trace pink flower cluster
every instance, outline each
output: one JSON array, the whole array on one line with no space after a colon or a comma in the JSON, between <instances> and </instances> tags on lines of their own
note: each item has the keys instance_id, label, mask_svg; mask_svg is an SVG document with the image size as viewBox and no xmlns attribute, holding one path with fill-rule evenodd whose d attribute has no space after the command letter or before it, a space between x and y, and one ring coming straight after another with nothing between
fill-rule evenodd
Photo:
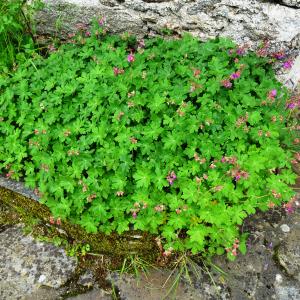
<instances>
[{"instance_id":1,"label":"pink flower cluster","mask_svg":"<svg viewBox=\"0 0 300 300\"><path fill-rule=\"evenodd\" d=\"M236 164L237 160L237 158L235 157L229 157L223 156L221 160L222 163Z\"/></svg>"},{"instance_id":2,"label":"pink flower cluster","mask_svg":"<svg viewBox=\"0 0 300 300\"><path fill-rule=\"evenodd\" d=\"M166 178L170 185L173 185L174 181L178 178L177 177L174 171L170 171L172 172L169 172Z\"/></svg>"},{"instance_id":3,"label":"pink flower cluster","mask_svg":"<svg viewBox=\"0 0 300 300\"><path fill-rule=\"evenodd\" d=\"M275 59L280 60L284 59L286 56L284 52L285 51L280 51L278 52L272 54L272 55Z\"/></svg>"},{"instance_id":4,"label":"pink flower cluster","mask_svg":"<svg viewBox=\"0 0 300 300\"><path fill-rule=\"evenodd\" d=\"M163 205L159 205L155 206L154 210L157 212L161 212L165 210L165 206Z\"/></svg>"},{"instance_id":5,"label":"pink flower cluster","mask_svg":"<svg viewBox=\"0 0 300 300\"><path fill-rule=\"evenodd\" d=\"M7 178L10 178L14 173L13 169L12 171L11 169L6 175Z\"/></svg>"},{"instance_id":6,"label":"pink flower cluster","mask_svg":"<svg viewBox=\"0 0 300 300\"><path fill-rule=\"evenodd\" d=\"M55 224L56 223L57 225L61 225L61 219L59 218L57 218L56 222L54 218L53 216L50 216L49 219L50 224Z\"/></svg>"},{"instance_id":7,"label":"pink flower cluster","mask_svg":"<svg viewBox=\"0 0 300 300\"><path fill-rule=\"evenodd\" d=\"M241 73L242 72L238 71L236 72L235 72L230 75L230 79L234 80L240 78L241 74Z\"/></svg>"},{"instance_id":8,"label":"pink flower cluster","mask_svg":"<svg viewBox=\"0 0 300 300\"><path fill-rule=\"evenodd\" d=\"M132 216L135 220L137 217L137 216L141 209L145 209L149 206L148 205L146 202L138 203L140 202L135 202L134 204L134 208L130 210L132 214Z\"/></svg>"},{"instance_id":9,"label":"pink flower cluster","mask_svg":"<svg viewBox=\"0 0 300 300\"><path fill-rule=\"evenodd\" d=\"M183 206L178 208L175 210L176 214L181 214L182 211L187 211L188 210L188 206L187 205L183 205Z\"/></svg>"},{"instance_id":10,"label":"pink flower cluster","mask_svg":"<svg viewBox=\"0 0 300 300\"><path fill-rule=\"evenodd\" d=\"M232 84L230 80L228 79L223 80L221 81L221 85L226 88L231 88L232 86Z\"/></svg>"},{"instance_id":11,"label":"pink flower cluster","mask_svg":"<svg viewBox=\"0 0 300 300\"><path fill-rule=\"evenodd\" d=\"M115 76L117 76L124 73L124 69L119 69L121 68L114 67L113 70Z\"/></svg>"},{"instance_id":12,"label":"pink flower cluster","mask_svg":"<svg viewBox=\"0 0 300 300\"><path fill-rule=\"evenodd\" d=\"M195 161L200 162L198 163L202 164L206 162L206 159L204 158L200 158L198 154L197 154L195 151L194 156Z\"/></svg>"},{"instance_id":13,"label":"pink flower cluster","mask_svg":"<svg viewBox=\"0 0 300 300\"><path fill-rule=\"evenodd\" d=\"M98 24L100 27L104 26L106 19L107 18L103 17L98 20Z\"/></svg>"},{"instance_id":14,"label":"pink flower cluster","mask_svg":"<svg viewBox=\"0 0 300 300\"><path fill-rule=\"evenodd\" d=\"M281 193L276 192L278 191L272 190L272 194L275 199L277 199L281 198Z\"/></svg>"},{"instance_id":15,"label":"pink flower cluster","mask_svg":"<svg viewBox=\"0 0 300 300\"><path fill-rule=\"evenodd\" d=\"M237 250L239 247L239 241L240 240L236 239L232 246L233 247L225 248L225 249L228 254L230 252L233 256L237 256Z\"/></svg>"},{"instance_id":16,"label":"pink flower cluster","mask_svg":"<svg viewBox=\"0 0 300 300\"><path fill-rule=\"evenodd\" d=\"M289 214L294 212L296 208L296 206L299 206L299 202L295 200L297 199L296 198L295 196L291 198L290 201L284 204L283 203L283 207L288 214L289 212Z\"/></svg>"},{"instance_id":17,"label":"pink flower cluster","mask_svg":"<svg viewBox=\"0 0 300 300\"><path fill-rule=\"evenodd\" d=\"M235 181L238 181L243 178L246 179L250 176L249 175L248 172L241 170L238 168L234 168L227 172L227 174L234 178Z\"/></svg>"},{"instance_id":18,"label":"pink flower cluster","mask_svg":"<svg viewBox=\"0 0 300 300\"><path fill-rule=\"evenodd\" d=\"M291 162L291 163L296 164L298 164L300 161L300 152L298 152L294 154L294 158Z\"/></svg>"},{"instance_id":19,"label":"pink flower cluster","mask_svg":"<svg viewBox=\"0 0 300 300\"><path fill-rule=\"evenodd\" d=\"M230 75L229 78L227 78L221 81L221 85L226 88L231 88L232 86L232 82L230 81L233 81L241 77L241 72L244 67L244 65L241 65L239 69L240 70L238 70Z\"/></svg>"},{"instance_id":20,"label":"pink flower cluster","mask_svg":"<svg viewBox=\"0 0 300 300\"><path fill-rule=\"evenodd\" d=\"M272 99L273 100L277 95L277 91L278 90L274 89L270 91L268 95L268 99Z\"/></svg>"},{"instance_id":21,"label":"pink flower cluster","mask_svg":"<svg viewBox=\"0 0 300 300\"><path fill-rule=\"evenodd\" d=\"M283 68L289 70L287 69L291 69L293 65L293 61L292 60L288 60L283 63Z\"/></svg>"},{"instance_id":22,"label":"pink flower cluster","mask_svg":"<svg viewBox=\"0 0 300 300\"><path fill-rule=\"evenodd\" d=\"M236 50L236 54L240 55L240 56L244 55L246 51L245 47L240 47Z\"/></svg>"},{"instance_id":23,"label":"pink flower cluster","mask_svg":"<svg viewBox=\"0 0 300 300\"><path fill-rule=\"evenodd\" d=\"M197 69L194 69L193 76L197 78L198 78L201 73L201 70Z\"/></svg>"},{"instance_id":24,"label":"pink flower cluster","mask_svg":"<svg viewBox=\"0 0 300 300\"><path fill-rule=\"evenodd\" d=\"M293 96L286 104L287 109L288 109L292 110L298 108L296 107L300 107L300 97L298 94L297 96Z\"/></svg>"},{"instance_id":25,"label":"pink flower cluster","mask_svg":"<svg viewBox=\"0 0 300 300\"><path fill-rule=\"evenodd\" d=\"M92 202L97 196L96 194L92 194L88 196L87 199L88 202Z\"/></svg>"}]
</instances>

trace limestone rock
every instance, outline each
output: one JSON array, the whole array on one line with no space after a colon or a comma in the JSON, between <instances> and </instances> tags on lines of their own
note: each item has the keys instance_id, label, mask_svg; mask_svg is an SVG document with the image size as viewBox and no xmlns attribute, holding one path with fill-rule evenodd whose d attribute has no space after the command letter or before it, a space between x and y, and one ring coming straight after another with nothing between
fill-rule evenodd
<instances>
[{"instance_id":1,"label":"limestone rock","mask_svg":"<svg viewBox=\"0 0 300 300\"><path fill-rule=\"evenodd\" d=\"M300 0L282 0L282 4L283 3L288 6L293 7L299 7L300 9Z\"/></svg>"},{"instance_id":2,"label":"limestone rock","mask_svg":"<svg viewBox=\"0 0 300 300\"><path fill-rule=\"evenodd\" d=\"M21 226L14 226L6 229L0 233L0 299L8 300L13 299L21 299L27 295L33 293L42 285L47 287L58 288L64 284L74 274L77 263L75 258L67 257L63 249L58 248L51 244L36 241L30 236L25 236L22 232Z\"/></svg>"},{"instance_id":3,"label":"limestone rock","mask_svg":"<svg viewBox=\"0 0 300 300\"><path fill-rule=\"evenodd\" d=\"M69 300L108 300L113 299L110 295L106 294L103 290L99 289L93 289L92 291L86 292L88 293L78 295L73 297L67 298Z\"/></svg>"},{"instance_id":4,"label":"limestone rock","mask_svg":"<svg viewBox=\"0 0 300 300\"><path fill-rule=\"evenodd\" d=\"M275 50L294 48L300 47L300 10L296 8L299 4L298 0L286 0L282 2L252 0L246 1L240 0L128 0L45 0L46 6L36 17L38 24L38 30L39 34L65 35L76 30L76 23L90 24L92 19L105 16L107 26L110 32L115 33L130 32L139 36L160 33L162 28L168 28L177 33L188 32L203 39L219 36L227 36L239 43L248 43L254 48L260 44L261 40L268 39ZM293 7L287 6L289 1Z\"/></svg>"},{"instance_id":5,"label":"limestone rock","mask_svg":"<svg viewBox=\"0 0 300 300\"><path fill-rule=\"evenodd\" d=\"M299 281L300 281L300 246L299 242L300 238L300 225L292 230L286 238L281 244L278 249L277 257L280 264L286 271L288 274L292 276Z\"/></svg>"}]
</instances>

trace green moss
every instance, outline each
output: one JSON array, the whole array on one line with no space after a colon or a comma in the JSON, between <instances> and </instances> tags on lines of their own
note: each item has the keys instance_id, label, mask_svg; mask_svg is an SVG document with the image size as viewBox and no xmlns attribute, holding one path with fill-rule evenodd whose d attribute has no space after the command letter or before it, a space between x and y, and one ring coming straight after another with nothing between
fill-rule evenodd
<instances>
[{"instance_id":1,"label":"green moss","mask_svg":"<svg viewBox=\"0 0 300 300\"><path fill-rule=\"evenodd\" d=\"M78 245L90 244L91 252L109 256L116 264L121 263L124 258L130 255L135 254L150 262L155 261L159 255L159 251L154 241L154 237L148 234L135 231L120 235L114 233L110 235L106 235L102 233L92 234L88 234L79 226L65 221L59 226L54 225L50 227L44 225L49 224L49 219L51 215L50 211L45 205L5 188L0 187L0 200L1 206L7 207L9 212L6 218L1 216L1 223L13 223L20 222L20 218L27 225L34 227L32 231L34 235L39 236L46 235L50 239L54 237L59 237L67 240L69 244ZM13 218L9 221L12 214L18 215L18 217ZM133 238L136 235L141 235L140 239Z\"/></svg>"}]
</instances>

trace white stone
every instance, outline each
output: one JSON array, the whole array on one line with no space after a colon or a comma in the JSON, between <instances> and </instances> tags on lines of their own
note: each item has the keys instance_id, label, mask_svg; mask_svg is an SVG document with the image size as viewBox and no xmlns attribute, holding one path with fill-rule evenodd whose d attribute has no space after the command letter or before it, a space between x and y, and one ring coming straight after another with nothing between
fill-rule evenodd
<instances>
[{"instance_id":1,"label":"white stone","mask_svg":"<svg viewBox=\"0 0 300 300\"><path fill-rule=\"evenodd\" d=\"M41 274L38 280L39 283L41 283L45 281L46 277L46 276L42 274L42 276Z\"/></svg>"},{"instance_id":2,"label":"white stone","mask_svg":"<svg viewBox=\"0 0 300 300\"><path fill-rule=\"evenodd\" d=\"M276 274L276 282L280 284L281 282L282 284L283 279L281 274Z\"/></svg>"},{"instance_id":3,"label":"white stone","mask_svg":"<svg viewBox=\"0 0 300 300\"><path fill-rule=\"evenodd\" d=\"M282 224L280 227L283 232L286 233L290 232L290 227L286 224Z\"/></svg>"}]
</instances>

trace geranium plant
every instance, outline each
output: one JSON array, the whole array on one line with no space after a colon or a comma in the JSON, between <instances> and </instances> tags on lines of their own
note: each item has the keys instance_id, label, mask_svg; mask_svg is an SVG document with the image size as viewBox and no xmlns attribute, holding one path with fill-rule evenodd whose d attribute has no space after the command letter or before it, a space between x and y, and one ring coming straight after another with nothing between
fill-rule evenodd
<instances>
[{"instance_id":1,"label":"geranium plant","mask_svg":"<svg viewBox=\"0 0 300 300\"><path fill-rule=\"evenodd\" d=\"M0 78L0 171L6 176L17 180L21 179L41 196L41 201L50 208L55 218L67 219L82 226L89 232L121 233L132 228L158 235L167 251L189 251L206 255L221 254L226 250L229 258L233 259L238 251L245 252L245 235L240 235L239 228L245 217L255 213L257 209L266 210L271 206L289 202L294 193L290 187L296 177L290 166L297 146L297 131L290 130L295 125L290 117L299 106L299 99L293 100L293 108L287 91L275 78L268 60L250 52L246 54L231 41L219 38L204 43L188 35L178 39L165 40L158 37L140 41L130 35L108 36L101 23L91 29L82 28L79 35L70 37L69 42L59 47L52 47L48 58L38 57L19 65L15 72Z\"/></svg>"}]
</instances>

